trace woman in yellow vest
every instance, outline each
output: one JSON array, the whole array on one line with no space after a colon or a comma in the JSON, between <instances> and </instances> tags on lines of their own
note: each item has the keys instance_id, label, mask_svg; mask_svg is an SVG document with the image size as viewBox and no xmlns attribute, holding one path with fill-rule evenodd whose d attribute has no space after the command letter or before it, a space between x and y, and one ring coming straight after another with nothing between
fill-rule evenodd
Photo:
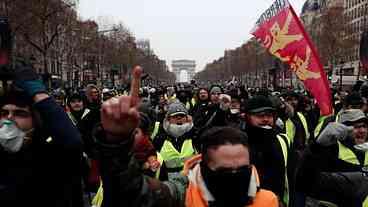
<instances>
[{"instance_id":1,"label":"woman in yellow vest","mask_svg":"<svg viewBox=\"0 0 368 207\"><path fill-rule=\"evenodd\" d=\"M298 172L297 185L298 190L305 193L307 195L320 200L331 202L340 206L362 206L364 201L368 195L368 178L363 173L368 165L368 148L366 143L368 140L368 119L362 111L358 109L344 110L340 115L339 122L330 123L320 134L317 140L309 146L308 150L305 155L301 167Z\"/></svg>"}]
</instances>

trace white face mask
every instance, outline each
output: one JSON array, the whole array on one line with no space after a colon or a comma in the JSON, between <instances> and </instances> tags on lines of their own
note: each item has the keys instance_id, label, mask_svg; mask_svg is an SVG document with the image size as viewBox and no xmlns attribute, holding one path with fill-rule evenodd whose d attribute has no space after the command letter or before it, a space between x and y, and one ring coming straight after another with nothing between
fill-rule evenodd
<instances>
[{"instance_id":1,"label":"white face mask","mask_svg":"<svg viewBox=\"0 0 368 207\"><path fill-rule=\"evenodd\" d=\"M233 109L230 109L231 114L236 114L240 113L240 109L235 109L237 108Z\"/></svg>"},{"instance_id":2,"label":"white face mask","mask_svg":"<svg viewBox=\"0 0 368 207\"><path fill-rule=\"evenodd\" d=\"M193 126L193 122L187 123L180 125L175 124L171 124L167 121L165 120L163 124L163 126L166 132L170 135L176 138L177 138L183 135L191 130Z\"/></svg>"},{"instance_id":3,"label":"white face mask","mask_svg":"<svg viewBox=\"0 0 368 207\"><path fill-rule=\"evenodd\" d=\"M11 153L15 153L19 151L21 148L23 144L26 133L19 129L13 121L7 120L5 119L0 122L0 144L4 149L6 151Z\"/></svg>"},{"instance_id":4,"label":"white face mask","mask_svg":"<svg viewBox=\"0 0 368 207\"><path fill-rule=\"evenodd\" d=\"M272 128L273 127L268 125L264 125L259 127L267 130L271 130Z\"/></svg>"}]
</instances>

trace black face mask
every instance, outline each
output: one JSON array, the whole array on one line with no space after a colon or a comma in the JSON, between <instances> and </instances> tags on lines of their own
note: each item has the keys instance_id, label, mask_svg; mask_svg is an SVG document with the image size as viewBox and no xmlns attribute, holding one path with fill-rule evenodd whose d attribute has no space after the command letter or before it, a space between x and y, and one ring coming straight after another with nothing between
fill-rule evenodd
<instances>
[{"instance_id":1,"label":"black face mask","mask_svg":"<svg viewBox=\"0 0 368 207\"><path fill-rule=\"evenodd\" d=\"M249 184L251 176L251 166L245 166L238 169L233 172L230 170L226 170L214 171L207 167L205 164L201 163L201 173L203 177L205 183L208 189L215 198L215 206L221 207L224 206L239 207L243 207L249 204L250 199L248 196L248 192Z\"/></svg>"},{"instance_id":2,"label":"black face mask","mask_svg":"<svg viewBox=\"0 0 368 207\"><path fill-rule=\"evenodd\" d=\"M181 93L177 95L177 98L180 102L185 103L187 102L187 96L185 94L181 94Z\"/></svg>"},{"instance_id":3,"label":"black face mask","mask_svg":"<svg viewBox=\"0 0 368 207\"><path fill-rule=\"evenodd\" d=\"M246 131L247 132L249 139L249 143L252 144L260 144L269 143L270 141L271 140L275 138L277 133L276 132L273 128L267 129L265 128L248 125L247 124Z\"/></svg>"}]
</instances>

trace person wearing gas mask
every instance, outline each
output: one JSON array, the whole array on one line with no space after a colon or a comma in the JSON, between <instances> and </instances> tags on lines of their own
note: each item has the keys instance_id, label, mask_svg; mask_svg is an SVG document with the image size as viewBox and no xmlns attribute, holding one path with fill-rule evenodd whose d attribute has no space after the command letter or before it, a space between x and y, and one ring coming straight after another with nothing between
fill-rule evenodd
<instances>
[{"instance_id":1,"label":"person wearing gas mask","mask_svg":"<svg viewBox=\"0 0 368 207\"><path fill-rule=\"evenodd\" d=\"M278 207L277 197L271 192L260 188L256 169L250 161L250 150L245 133L233 128L214 128L201 135L203 155L196 156L186 162L183 173L178 175L176 179L164 182L145 176L136 163L132 149L134 141L134 129L139 125L139 113L137 108L138 104L134 101L136 95L132 92L132 96L122 97L115 101L109 101L103 104L102 111L102 126L97 129L95 138L99 144L102 172L102 177L104 185L104 197L103 206L118 207L122 206L141 207L149 206L156 207L162 206L171 207L183 206L190 207L206 207L210 206L219 207L229 206L234 207L264 207ZM133 71L136 80L139 80L139 67Z\"/></svg>"},{"instance_id":2,"label":"person wearing gas mask","mask_svg":"<svg viewBox=\"0 0 368 207\"><path fill-rule=\"evenodd\" d=\"M180 102L177 101L168 105L168 110L165 118L163 122L163 128L157 136L153 140L154 148L159 152L165 166L167 168L169 179L174 178L182 170L184 165L184 161L190 158L196 154L196 149L195 145L197 140L195 139L196 131L193 125L192 119L184 105Z\"/></svg>"},{"instance_id":3,"label":"person wearing gas mask","mask_svg":"<svg viewBox=\"0 0 368 207\"><path fill-rule=\"evenodd\" d=\"M62 108L56 103L54 99L47 94L45 87L32 67L23 63L17 63L14 72L13 86L17 89L10 89L4 96L0 97L0 161L2 165L0 172L0 202L1 206L20 206L79 207L83 206L81 179L81 171L80 167L82 142L79 132Z\"/></svg>"},{"instance_id":4,"label":"person wearing gas mask","mask_svg":"<svg viewBox=\"0 0 368 207\"><path fill-rule=\"evenodd\" d=\"M270 190L275 193L284 204L288 206L289 200L289 190L287 174L288 174L287 169L289 149L289 140L286 134L277 134L275 123L276 110L268 97L258 95L251 98L248 102L245 110L246 112L246 127L245 131L249 137L249 143L251 150L251 160L258 170L260 176L262 188Z\"/></svg>"},{"instance_id":5,"label":"person wearing gas mask","mask_svg":"<svg viewBox=\"0 0 368 207\"><path fill-rule=\"evenodd\" d=\"M316 141L312 143L307 149L297 177L297 190L304 193L308 196L324 201L331 202L339 206L366 206L368 203L368 179L367 175L368 157L368 119L360 109L349 109L341 112L338 122L330 122L327 126L321 133Z\"/></svg>"}]
</instances>

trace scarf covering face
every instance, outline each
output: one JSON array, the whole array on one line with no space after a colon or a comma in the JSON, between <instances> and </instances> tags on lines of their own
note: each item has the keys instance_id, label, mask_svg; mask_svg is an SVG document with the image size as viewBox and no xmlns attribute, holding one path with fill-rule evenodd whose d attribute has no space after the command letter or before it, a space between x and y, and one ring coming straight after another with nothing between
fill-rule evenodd
<instances>
[{"instance_id":1,"label":"scarf covering face","mask_svg":"<svg viewBox=\"0 0 368 207\"><path fill-rule=\"evenodd\" d=\"M198 155L191 159L187 161L184 168L184 174L188 176L189 181L189 185L187 189L186 196L186 207L208 207L209 203L214 202L216 203L214 196L210 191L207 186L203 178L201 171L201 155ZM257 194L257 191L260 185L258 175L255 167L252 165L250 177L248 183L243 184L248 186L246 187L247 191L245 195L246 199L254 200ZM277 199L275 195L276 202ZM246 206L246 204L243 205ZM273 206L275 205L270 205Z\"/></svg>"}]
</instances>

